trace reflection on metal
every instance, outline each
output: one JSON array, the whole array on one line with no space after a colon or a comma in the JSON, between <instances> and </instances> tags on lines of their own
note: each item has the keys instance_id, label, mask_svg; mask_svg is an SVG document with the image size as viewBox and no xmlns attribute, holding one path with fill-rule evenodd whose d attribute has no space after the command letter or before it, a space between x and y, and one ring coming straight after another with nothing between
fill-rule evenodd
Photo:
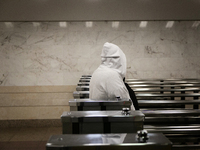
<instances>
[{"instance_id":1,"label":"reflection on metal","mask_svg":"<svg viewBox=\"0 0 200 150\"><path fill-rule=\"evenodd\" d=\"M125 107L127 108L131 108L131 106L132 102L128 99L118 100L98 100L82 99L74 99L69 101L70 111L84 111L91 110L89 111L96 110L123 110L121 109Z\"/></svg>"},{"instance_id":2,"label":"reflection on metal","mask_svg":"<svg viewBox=\"0 0 200 150\"><path fill-rule=\"evenodd\" d=\"M200 93L178 93L180 94L172 93L163 94L157 93L136 93L136 96L139 97L144 97L142 98L148 97L146 98L152 97L150 98L155 97L174 97L172 98L177 97L200 97ZM89 91L76 91L72 93L74 94L73 95L75 99L89 98ZM130 86L133 87L135 86Z\"/></svg>"},{"instance_id":3,"label":"reflection on metal","mask_svg":"<svg viewBox=\"0 0 200 150\"><path fill-rule=\"evenodd\" d=\"M48 141L47 140L46 148L49 150L58 148L61 149L76 149L85 150L89 149L94 150L99 149L97 150L112 149L116 149L120 150L129 149L139 149L137 150L144 149L154 149L159 150L157 149L167 150L171 150L172 144L173 143L161 133L149 133L149 138L146 142L142 143L138 142L137 138L137 134L133 133L120 133L116 134L110 133L112 134L73 134L67 135L69 134L59 135L52 135ZM58 140L61 139L62 137L62 140Z\"/></svg>"},{"instance_id":4,"label":"reflection on metal","mask_svg":"<svg viewBox=\"0 0 200 150\"><path fill-rule=\"evenodd\" d=\"M180 148L188 148L184 146L188 146L190 148L199 148L200 145L194 143L199 143L200 128L199 124L200 120L200 112L199 108L200 100L200 79L191 78L187 79L127 79L126 81L133 89L136 93L140 109L145 116L144 129L148 130L149 133L158 133L162 132L174 143L173 147ZM89 86L90 78L81 77L79 81L77 88L78 93L77 96L85 97L89 96ZM172 22L168 22L167 28L170 28L175 24ZM193 27L199 27L200 22L195 22ZM188 143L191 142L189 145L180 145L183 143ZM125 145L128 143L123 143L121 145ZM146 142L150 143L149 141Z\"/></svg>"},{"instance_id":5,"label":"reflection on metal","mask_svg":"<svg viewBox=\"0 0 200 150\"><path fill-rule=\"evenodd\" d=\"M199 97L200 97L200 93L191 93L185 94L187 93L175 94L156 94L152 93L154 94L142 93L144 94L136 94L136 96L141 97L196 97L194 96Z\"/></svg>"},{"instance_id":6,"label":"reflection on metal","mask_svg":"<svg viewBox=\"0 0 200 150\"><path fill-rule=\"evenodd\" d=\"M147 130L141 130L137 131L137 136L136 136L139 143L146 143L149 138Z\"/></svg>"},{"instance_id":7,"label":"reflection on metal","mask_svg":"<svg viewBox=\"0 0 200 150\"><path fill-rule=\"evenodd\" d=\"M154 84L141 84L135 85L137 84L133 85L130 84L130 87L135 88L146 87L144 88L155 87L200 87L200 86L199 82L198 84L176 84L172 85L168 84L167 86L167 84L165 85L159 84L161 85L157 84L158 85ZM84 83L82 85L90 85L88 83ZM80 85L82 84L78 84Z\"/></svg>"},{"instance_id":8,"label":"reflection on metal","mask_svg":"<svg viewBox=\"0 0 200 150\"><path fill-rule=\"evenodd\" d=\"M122 108L122 114L125 115L129 115L130 113L130 108Z\"/></svg>"},{"instance_id":9,"label":"reflection on metal","mask_svg":"<svg viewBox=\"0 0 200 150\"><path fill-rule=\"evenodd\" d=\"M168 85L183 84L196 84L200 83L199 81L167 81L163 82L155 81L131 81L126 83L130 84L128 85L133 84L148 84L163 85L168 84ZM89 82L88 80L84 80L84 81ZM83 81L82 79L81 81Z\"/></svg>"},{"instance_id":10,"label":"reflection on metal","mask_svg":"<svg viewBox=\"0 0 200 150\"><path fill-rule=\"evenodd\" d=\"M76 91L89 91L89 86L77 86L76 89Z\"/></svg>"},{"instance_id":11,"label":"reflection on metal","mask_svg":"<svg viewBox=\"0 0 200 150\"><path fill-rule=\"evenodd\" d=\"M90 82L90 79L80 79L79 82Z\"/></svg>"},{"instance_id":12,"label":"reflection on metal","mask_svg":"<svg viewBox=\"0 0 200 150\"><path fill-rule=\"evenodd\" d=\"M139 100L138 102L140 106L144 106L142 105L147 106L155 106L165 104L165 105L170 104L174 104L172 105L179 104L185 104L183 105L188 104L200 104L200 100Z\"/></svg>"},{"instance_id":13,"label":"reflection on metal","mask_svg":"<svg viewBox=\"0 0 200 150\"><path fill-rule=\"evenodd\" d=\"M142 110L142 114L143 112L145 116L145 118L148 117L168 117L185 116L183 117L188 116L199 116L200 114L200 110L196 109L184 109L182 110Z\"/></svg>"},{"instance_id":14,"label":"reflection on metal","mask_svg":"<svg viewBox=\"0 0 200 150\"><path fill-rule=\"evenodd\" d=\"M174 81L188 81L186 82L195 81L200 81L200 79L198 78L190 78L180 79L176 78L178 79L126 79L126 82L132 82L139 81L144 82L148 81L149 83L149 81L153 82L157 81L161 82L172 81L176 82Z\"/></svg>"},{"instance_id":15,"label":"reflection on metal","mask_svg":"<svg viewBox=\"0 0 200 150\"><path fill-rule=\"evenodd\" d=\"M119 111L71 111L70 113L68 112L64 112L61 116L63 134L79 134L100 133L135 133L139 130L143 130L144 114L140 111L130 111L130 115L124 115Z\"/></svg>"}]
</instances>

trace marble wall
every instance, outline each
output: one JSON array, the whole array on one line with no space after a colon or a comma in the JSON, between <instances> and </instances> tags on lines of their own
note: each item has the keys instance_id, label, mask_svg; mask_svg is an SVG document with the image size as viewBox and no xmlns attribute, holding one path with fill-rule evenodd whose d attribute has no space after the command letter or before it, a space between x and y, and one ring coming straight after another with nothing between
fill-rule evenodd
<instances>
[{"instance_id":1,"label":"marble wall","mask_svg":"<svg viewBox=\"0 0 200 150\"><path fill-rule=\"evenodd\" d=\"M75 89L76 86L0 86L0 120L25 120L32 119L30 120L37 119L43 120L46 119L60 119L60 117L64 111L69 111L69 103L68 103L70 99L74 99L72 94ZM2 124L2 122L0 126L1 128Z\"/></svg>"},{"instance_id":2,"label":"marble wall","mask_svg":"<svg viewBox=\"0 0 200 150\"><path fill-rule=\"evenodd\" d=\"M91 74L100 65L100 55L103 44L108 41L117 44L123 50L127 57L127 78L200 78L200 29L199 22L189 21L177 21L173 22L161 21L150 21L146 22L134 21L126 21L124 22L0 22L0 86L24 86L57 85L76 85L80 76L84 74Z\"/></svg>"},{"instance_id":3,"label":"marble wall","mask_svg":"<svg viewBox=\"0 0 200 150\"><path fill-rule=\"evenodd\" d=\"M146 22L134 21L126 21L122 22L0 22L0 116L0 120L4 127L11 124L16 127L16 122L22 124L27 124L27 121L36 120L41 120L44 125L44 120L59 120L63 111L69 111L69 106L68 101L73 98L73 92L81 75L86 74L91 74L100 65L100 56L102 47L105 42L111 42L118 45L124 52L127 57L127 78L200 78L200 22L190 21L173 22L161 21L150 21Z\"/></svg>"}]
</instances>

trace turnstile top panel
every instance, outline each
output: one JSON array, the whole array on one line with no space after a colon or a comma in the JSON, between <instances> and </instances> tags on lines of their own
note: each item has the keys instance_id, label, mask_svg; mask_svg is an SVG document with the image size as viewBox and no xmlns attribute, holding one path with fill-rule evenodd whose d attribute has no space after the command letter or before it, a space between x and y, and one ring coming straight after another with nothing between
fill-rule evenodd
<instances>
[{"instance_id":1,"label":"turnstile top panel","mask_svg":"<svg viewBox=\"0 0 200 150\"><path fill-rule=\"evenodd\" d=\"M198 109L184 109L180 110L180 109L178 110L175 109L171 110L145 110L141 111L146 115L144 116L149 117L162 116L160 117L165 116L169 117L172 116L174 117L179 116L185 116L183 117L190 116L199 116L200 114L200 110Z\"/></svg>"},{"instance_id":2,"label":"turnstile top panel","mask_svg":"<svg viewBox=\"0 0 200 150\"><path fill-rule=\"evenodd\" d=\"M138 142L137 138L135 133L124 133L116 134L110 133L112 134L71 134L53 135L51 136L46 145L48 147L69 147L92 146L138 146L146 146L150 145L161 146L172 145L171 141L167 138L161 133L148 133L149 139L148 138L147 142L143 143Z\"/></svg>"},{"instance_id":3,"label":"turnstile top panel","mask_svg":"<svg viewBox=\"0 0 200 150\"><path fill-rule=\"evenodd\" d=\"M130 114L126 115L123 114L122 111L65 111L61 116L62 121L65 122L135 122L144 121L144 114L140 111L132 111L131 109Z\"/></svg>"},{"instance_id":4,"label":"turnstile top panel","mask_svg":"<svg viewBox=\"0 0 200 150\"><path fill-rule=\"evenodd\" d=\"M129 106L131 105L131 101L127 99L125 100L126 99L122 100L99 100L83 99L74 99L69 101L69 106L117 106L115 105L120 106Z\"/></svg>"}]
</instances>

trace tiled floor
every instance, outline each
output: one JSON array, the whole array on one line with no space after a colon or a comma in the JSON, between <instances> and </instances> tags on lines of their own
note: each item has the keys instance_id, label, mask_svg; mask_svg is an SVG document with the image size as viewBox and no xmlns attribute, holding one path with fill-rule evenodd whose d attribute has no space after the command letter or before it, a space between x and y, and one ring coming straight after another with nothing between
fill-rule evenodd
<instances>
[{"instance_id":1,"label":"tiled floor","mask_svg":"<svg viewBox=\"0 0 200 150\"><path fill-rule=\"evenodd\" d=\"M40 128L0 128L0 150L44 150L46 149L45 145L46 146L47 141L51 135L56 134L62 134L62 127L44 127Z\"/></svg>"}]
</instances>

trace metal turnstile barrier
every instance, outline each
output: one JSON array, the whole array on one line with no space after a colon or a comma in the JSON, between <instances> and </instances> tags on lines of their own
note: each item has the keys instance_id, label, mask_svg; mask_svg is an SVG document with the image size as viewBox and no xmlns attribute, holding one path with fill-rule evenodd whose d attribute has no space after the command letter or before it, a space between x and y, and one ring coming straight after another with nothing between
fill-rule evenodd
<instances>
[{"instance_id":1,"label":"metal turnstile barrier","mask_svg":"<svg viewBox=\"0 0 200 150\"><path fill-rule=\"evenodd\" d=\"M100 133L135 133L139 130L143 130L144 114L140 111L131 111L126 110L122 111L77 111L63 112L62 116L61 117L63 134L81 134Z\"/></svg>"},{"instance_id":2,"label":"metal turnstile barrier","mask_svg":"<svg viewBox=\"0 0 200 150\"><path fill-rule=\"evenodd\" d=\"M68 150L66 149L75 150L113 150L111 149L118 150L130 150L134 149L141 150L171 150L172 146L172 144L163 134L159 133L148 133L149 139L145 142L138 141L137 134L135 133L130 133L132 134L126 133L121 133L119 134L83 134L79 135L75 134L71 135L72 134L58 135L52 135L48 141L46 145L46 150Z\"/></svg>"},{"instance_id":3,"label":"metal turnstile barrier","mask_svg":"<svg viewBox=\"0 0 200 150\"><path fill-rule=\"evenodd\" d=\"M129 100L98 100L82 99L73 99L69 101L70 111L82 111L99 110L122 110L122 108L127 108L131 109L132 102Z\"/></svg>"}]
</instances>

